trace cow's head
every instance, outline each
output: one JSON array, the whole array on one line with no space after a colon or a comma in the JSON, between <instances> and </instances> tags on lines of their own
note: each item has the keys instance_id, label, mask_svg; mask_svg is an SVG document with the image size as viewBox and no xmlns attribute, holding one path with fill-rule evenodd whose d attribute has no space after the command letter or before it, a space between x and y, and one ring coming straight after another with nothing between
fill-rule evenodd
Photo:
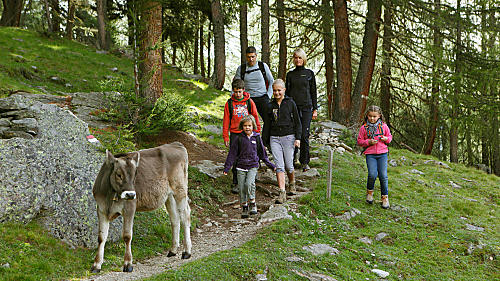
<instances>
[{"instance_id":1,"label":"cow's head","mask_svg":"<svg viewBox=\"0 0 500 281\"><path fill-rule=\"evenodd\" d=\"M134 187L137 168L139 166L140 154L137 152L130 153L116 158L107 150L107 164L111 167L110 182L113 189L116 193L116 197L127 200L132 200L136 198L135 185Z\"/></svg>"}]
</instances>

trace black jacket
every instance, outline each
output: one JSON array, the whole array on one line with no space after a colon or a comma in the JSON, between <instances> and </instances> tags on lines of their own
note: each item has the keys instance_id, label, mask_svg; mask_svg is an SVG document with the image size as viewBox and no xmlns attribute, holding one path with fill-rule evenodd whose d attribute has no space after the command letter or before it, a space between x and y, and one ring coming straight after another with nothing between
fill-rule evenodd
<instances>
[{"instance_id":1,"label":"black jacket","mask_svg":"<svg viewBox=\"0 0 500 281\"><path fill-rule=\"evenodd\" d=\"M317 110L317 90L316 85L315 76L313 71L302 66L298 66L293 70L288 72L286 76L286 90L285 95L291 97L294 101L300 110L306 109L307 110Z\"/></svg>"},{"instance_id":2,"label":"black jacket","mask_svg":"<svg viewBox=\"0 0 500 281\"><path fill-rule=\"evenodd\" d=\"M270 136L278 136L295 135L296 140L301 140L301 129L302 127L297 107L294 101L289 97L285 96L280 105L278 105L274 98L268 104L267 112L268 116L268 122L265 123L264 130L263 139L265 144L269 144Z\"/></svg>"}]
</instances>

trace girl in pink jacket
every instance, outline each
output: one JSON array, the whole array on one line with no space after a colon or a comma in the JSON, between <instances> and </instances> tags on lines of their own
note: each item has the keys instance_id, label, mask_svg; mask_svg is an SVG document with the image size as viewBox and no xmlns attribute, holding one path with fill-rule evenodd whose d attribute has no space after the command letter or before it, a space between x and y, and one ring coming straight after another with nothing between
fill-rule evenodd
<instances>
[{"instance_id":1,"label":"girl in pink jacket","mask_svg":"<svg viewBox=\"0 0 500 281\"><path fill-rule=\"evenodd\" d=\"M387 174L388 154L388 149L387 145L392 141L392 136L386 123L383 122L384 118L381 109L377 106L372 105L368 107L364 118L365 124L360 128L357 140L357 144L362 147L364 147L364 153L366 156L366 161L368 170L367 189L367 195L366 199L367 203L372 204L373 202L374 185L378 175L381 187L381 192L382 208L386 209L390 207L388 196L388 178Z\"/></svg>"}]
</instances>

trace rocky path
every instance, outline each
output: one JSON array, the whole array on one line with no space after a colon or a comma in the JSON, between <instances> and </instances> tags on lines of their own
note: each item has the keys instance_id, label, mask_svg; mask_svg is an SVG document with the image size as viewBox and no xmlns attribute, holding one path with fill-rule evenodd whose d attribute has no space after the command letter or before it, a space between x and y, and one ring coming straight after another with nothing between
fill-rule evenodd
<instances>
[{"instance_id":1,"label":"rocky path","mask_svg":"<svg viewBox=\"0 0 500 281\"><path fill-rule=\"evenodd\" d=\"M244 220L248 223L241 224L235 223L240 226L237 231L233 228L229 228L221 226L211 228L210 231L205 231L201 233L193 233L192 238L192 257L187 260L182 260L179 255L174 257L167 257L166 254L159 256L134 264L134 269L132 273L116 272L110 272L98 275L90 276L86 280L112 281L119 280L138 280L156 275L170 269L174 269L184 264L210 255L216 252L238 247L253 238L259 229L265 226L257 220L257 218ZM102 266L106 269L106 261ZM138 247L141 245L132 245ZM235 220L236 221L244 221L242 220Z\"/></svg>"}]
</instances>

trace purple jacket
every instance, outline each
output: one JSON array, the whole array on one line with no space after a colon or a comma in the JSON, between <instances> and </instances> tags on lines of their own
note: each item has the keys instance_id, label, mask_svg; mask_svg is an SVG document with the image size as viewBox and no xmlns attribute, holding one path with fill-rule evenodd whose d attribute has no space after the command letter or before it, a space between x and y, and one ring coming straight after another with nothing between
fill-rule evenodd
<instances>
[{"instance_id":1,"label":"purple jacket","mask_svg":"<svg viewBox=\"0 0 500 281\"><path fill-rule=\"evenodd\" d=\"M275 169L275 165L269 161L267 154L262 143L262 140L259 133L254 132L249 138L243 131L232 143L230 147L228 155L224 167L224 172L227 173L231 168L236 160L236 167L247 170L252 168L259 167L259 160L261 160L270 168L274 170ZM260 144L260 149L256 149L258 144Z\"/></svg>"}]
</instances>

